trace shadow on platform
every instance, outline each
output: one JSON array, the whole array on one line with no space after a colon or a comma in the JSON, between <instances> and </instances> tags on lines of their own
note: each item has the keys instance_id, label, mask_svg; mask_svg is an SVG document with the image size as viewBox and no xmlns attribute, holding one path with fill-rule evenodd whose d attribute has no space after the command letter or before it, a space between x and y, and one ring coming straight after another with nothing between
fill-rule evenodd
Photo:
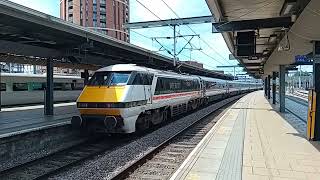
<instances>
[{"instance_id":1,"label":"shadow on platform","mask_svg":"<svg viewBox=\"0 0 320 180\"><path fill-rule=\"evenodd\" d=\"M294 128L298 133L286 133L288 134L305 139L307 139L306 134L307 126L306 122L300 119L293 114L287 111L287 109L285 113L281 113L280 114L278 105L276 105L272 104L272 99L269 99L269 100L265 97L268 102L273 109L273 111L277 112L280 116ZM320 152L320 141L307 141L311 144Z\"/></svg>"}]
</instances>

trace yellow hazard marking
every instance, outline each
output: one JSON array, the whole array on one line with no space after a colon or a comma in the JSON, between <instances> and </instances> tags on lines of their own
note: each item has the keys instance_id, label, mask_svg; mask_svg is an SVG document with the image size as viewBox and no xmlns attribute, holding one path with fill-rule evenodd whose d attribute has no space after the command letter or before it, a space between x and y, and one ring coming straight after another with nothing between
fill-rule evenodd
<instances>
[{"instance_id":1,"label":"yellow hazard marking","mask_svg":"<svg viewBox=\"0 0 320 180\"><path fill-rule=\"evenodd\" d=\"M200 180L200 176L199 175L194 173L192 173L188 174L189 175L185 178L188 180Z\"/></svg>"}]
</instances>

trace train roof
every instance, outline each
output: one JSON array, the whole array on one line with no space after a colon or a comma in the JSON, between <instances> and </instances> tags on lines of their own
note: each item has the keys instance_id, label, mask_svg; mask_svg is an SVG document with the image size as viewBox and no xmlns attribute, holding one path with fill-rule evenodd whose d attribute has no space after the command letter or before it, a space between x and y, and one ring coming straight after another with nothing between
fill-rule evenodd
<instances>
[{"instance_id":1,"label":"train roof","mask_svg":"<svg viewBox=\"0 0 320 180\"><path fill-rule=\"evenodd\" d=\"M136 64L115 64L117 65L112 65L102 68L96 71L99 72L114 71L119 72L134 71L145 72L149 72L158 74L158 75L167 77L172 76L179 76L185 78L200 78L206 81L214 80L215 81L227 81L222 79L216 78L207 77L203 76L199 76L190 74L180 74L175 72L162 70L153 69L141 66L137 66ZM256 84L252 82L246 82L234 81L231 80L226 82L240 83L251 84Z\"/></svg>"},{"instance_id":2,"label":"train roof","mask_svg":"<svg viewBox=\"0 0 320 180\"><path fill-rule=\"evenodd\" d=\"M141 66L138 66L134 64L119 64L115 65L112 65L102 68L96 71L99 72L104 72L108 71L119 72L133 71L146 72L154 73L159 75L170 76L182 76L191 78L195 78L197 76L186 74L180 74L175 72L163 70L159 70L145 67Z\"/></svg>"},{"instance_id":3,"label":"train roof","mask_svg":"<svg viewBox=\"0 0 320 180\"><path fill-rule=\"evenodd\" d=\"M115 65L111 65L97 70L97 72L114 71L120 71L118 72L125 71L148 71L149 68L144 67L135 65L136 64L117 64Z\"/></svg>"},{"instance_id":4,"label":"train roof","mask_svg":"<svg viewBox=\"0 0 320 180\"><path fill-rule=\"evenodd\" d=\"M1 76L6 77L13 77L30 78L46 78L46 73L42 74L35 74L19 73L1 73ZM60 75L54 75L54 78L69 79L81 79L81 77L80 76L76 76Z\"/></svg>"}]
</instances>

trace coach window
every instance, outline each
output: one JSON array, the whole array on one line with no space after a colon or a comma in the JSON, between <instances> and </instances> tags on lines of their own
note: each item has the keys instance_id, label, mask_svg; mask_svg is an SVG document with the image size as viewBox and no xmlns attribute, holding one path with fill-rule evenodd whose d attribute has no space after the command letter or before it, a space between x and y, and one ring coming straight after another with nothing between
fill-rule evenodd
<instances>
[{"instance_id":1,"label":"coach window","mask_svg":"<svg viewBox=\"0 0 320 180\"><path fill-rule=\"evenodd\" d=\"M6 84L5 83L1 83L0 87L0 91L6 91Z\"/></svg>"},{"instance_id":2,"label":"coach window","mask_svg":"<svg viewBox=\"0 0 320 180\"><path fill-rule=\"evenodd\" d=\"M192 90L194 87L192 86L194 86L192 81L188 80L182 80L182 90L183 92Z\"/></svg>"},{"instance_id":3,"label":"coach window","mask_svg":"<svg viewBox=\"0 0 320 180\"><path fill-rule=\"evenodd\" d=\"M64 87L63 90L68 91L68 90L72 90L71 83L64 83Z\"/></svg>"},{"instance_id":4,"label":"coach window","mask_svg":"<svg viewBox=\"0 0 320 180\"><path fill-rule=\"evenodd\" d=\"M134 81L133 79L132 85L143 85L143 81L142 76L140 73L137 73L135 76Z\"/></svg>"},{"instance_id":5,"label":"coach window","mask_svg":"<svg viewBox=\"0 0 320 180\"><path fill-rule=\"evenodd\" d=\"M28 91L28 84L26 83L13 83L13 91Z\"/></svg>"},{"instance_id":6,"label":"coach window","mask_svg":"<svg viewBox=\"0 0 320 180\"><path fill-rule=\"evenodd\" d=\"M155 92L155 96L156 95L162 94L162 92L164 88L162 87L164 87L162 82L162 78L158 78L157 81Z\"/></svg>"},{"instance_id":7,"label":"coach window","mask_svg":"<svg viewBox=\"0 0 320 180\"><path fill-rule=\"evenodd\" d=\"M63 90L63 83L54 83L54 90Z\"/></svg>"},{"instance_id":8,"label":"coach window","mask_svg":"<svg viewBox=\"0 0 320 180\"><path fill-rule=\"evenodd\" d=\"M153 75L154 74L142 74L142 78L144 86L145 85L152 85Z\"/></svg>"},{"instance_id":9,"label":"coach window","mask_svg":"<svg viewBox=\"0 0 320 180\"><path fill-rule=\"evenodd\" d=\"M181 84L181 80L169 78L168 79L167 77L165 82L167 83L166 87L170 87L168 88L168 92L165 93L178 93L182 91Z\"/></svg>"},{"instance_id":10,"label":"coach window","mask_svg":"<svg viewBox=\"0 0 320 180\"><path fill-rule=\"evenodd\" d=\"M193 83L193 88L194 86L193 90L199 90L200 88L200 84L198 80L194 80Z\"/></svg>"},{"instance_id":11,"label":"coach window","mask_svg":"<svg viewBox=\"0 0 320 180\"><path fill-rule=\"evenodd\" d=\"M84 86L84 83L72 83L71 85L71 89L74 90L82 90Z\"/></svg>"},{"instance_id":12,"label":"coach window","mask_svg":"<svg viewBox=\"0 0 320 180\"><path fill-rule=\"evenodd\" d=\"M32 90L44 90L45 88L45 84L43 83L32 83Z\"/></svg>"}]
</instances>

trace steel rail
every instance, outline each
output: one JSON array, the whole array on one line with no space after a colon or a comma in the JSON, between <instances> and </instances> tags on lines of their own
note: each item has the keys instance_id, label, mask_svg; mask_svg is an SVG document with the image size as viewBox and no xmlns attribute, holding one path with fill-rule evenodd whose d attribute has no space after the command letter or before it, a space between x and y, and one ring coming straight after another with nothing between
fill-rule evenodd
<instances>
[{"instance_id":1,"label":"steel rail","mask_svg":"<svg viewBox=\"0 0 320 180\"><path fill-rule=\"evenodd\" d=\"M96 156L109 150L111 151L115 148L130 142L136 138L128 138L128 137L121 140L111 140L107 143L103 137L98 137L89 140L85 142L60 151L54 153L47 156L30 161L8 169L0 172L0 177L6 179L12 179L12 177L19 179L46 179L53 175L63 171L76 165L86 160ZM26 172L26 170L30 170L35 173ZM104 145L109 144L111 146L106 146ZM40 164L41 170L39 167Z\"/></svg>"},{"instance_id":2,"label":"steel rail","mask_svg":"<svg viewBox=\"0 0 320 180\"><path fill-rule=\"evenodd\" d=\"M244 96L246 94L242 94L237 96L226 99L225 98L226 102L221 105L217 108L210 112L209 112L203 117L192 123L188 126L179 131L166 140L156 147L153 148L148 151L145 155L134 161L126 168L120 171L116 174L111 177L110 179L113 180L125 179L126 178L140 166L146 162L163 149L168 145L169 145L172 140L181 135L185 132L199 123L213 113L224 107L226 105ZM229 100L230 98L230 101L226 101ZM214 103L217 104L219 103Z\"/></svg>"}]
</instances>

